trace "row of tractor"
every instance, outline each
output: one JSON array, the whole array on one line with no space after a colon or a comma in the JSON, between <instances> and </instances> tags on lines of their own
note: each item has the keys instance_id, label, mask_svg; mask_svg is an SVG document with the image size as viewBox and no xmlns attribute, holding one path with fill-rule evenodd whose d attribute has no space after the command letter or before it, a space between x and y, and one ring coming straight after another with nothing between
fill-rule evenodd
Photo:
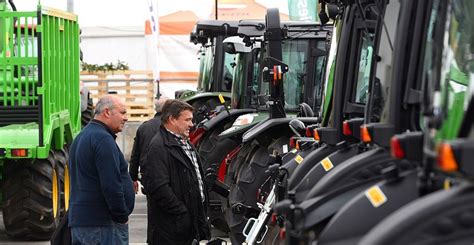
<instances>
[{"instance_id":1,"label":"row of tractor","mask_svg":"<svg viewBox=\"0 0 474 245\"><path fill-rule=\"evenodd\" d=\"M474 168L471 164L474 144L473 119L474 73L473 53L474 39L474 2L467 0L399 0L322 0L320 4L319 23L288 21L280 21L278 9L269 9L264 20L244 20L237 22L214 21L198 22L191 39L202 46L200 84L197 92L185 91L177 95L195 105L196 127L190 138L198 150L206 170L205 178L211 190L209 212L211 224L216 228L229 233L232 243L342 244L471 244L474 238L474 209L471 202L474 197ZM230 89L230 95L219 95L210 87Z\"/></svg>"}]
</instances>

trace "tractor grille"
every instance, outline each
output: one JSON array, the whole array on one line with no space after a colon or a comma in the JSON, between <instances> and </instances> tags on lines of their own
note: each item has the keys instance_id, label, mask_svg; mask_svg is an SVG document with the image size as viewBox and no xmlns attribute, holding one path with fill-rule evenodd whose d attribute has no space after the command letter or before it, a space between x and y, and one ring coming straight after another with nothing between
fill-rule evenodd
<instances>
[{"instance_id":1,"label":"tractor grille","mask_svg":"<svg viewBox=\"0 0 474 245\"><path fill-rule=\"evenodd\" d=\"M25 123L34 122L39 122L39 106L0 106L0 126L5 126L11 124Z\"/></svg>"}]
</instances>

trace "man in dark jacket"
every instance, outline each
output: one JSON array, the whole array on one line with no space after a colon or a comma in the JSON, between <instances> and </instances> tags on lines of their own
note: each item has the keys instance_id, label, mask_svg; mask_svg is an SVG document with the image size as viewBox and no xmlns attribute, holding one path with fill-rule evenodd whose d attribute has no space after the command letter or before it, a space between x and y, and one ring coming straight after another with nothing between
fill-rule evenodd
<instances>
[{"instance_id":1,"label":"man in dark jacket","mask_svg":"<svg viewBox=\"0 0 474 245\"><path fill-rule=\"evenodd\" d=\"M139 188L138 180L142 181L141 180L141 173L142 169L141 167L146 157L146 151L149 144L151 140L156 133L159 129L161 124L161 116L162 108L168 97L162 97L159 99L155 100L155 108L156 114L153 118L145 122L138 127L133 146L132 151L130 162L130 167L129 171L132 179L135 193L137 193ZM147 227L147 241L150 236L148 233L151 231L149 221ZM148 196L147 199L147 209L150 209L149 205ZM146 195L146 191L142 188L142 193Z\"/></svg>"},{"instance_id":2,"label":"man in dark jacket","mask_svg":"<svg viewBox=\"0 0 474 245\"><path fill-rule=\"evenodd\" d=\"M179 100L167 100L164 105L162 113L162 125L151 141L148 147L146 159L142 167L143 173L143 183L148 195L149 204L148 215L151 230L149 240L149 244L181 244L186 245L210 238L210 232L206 214L207 196L207 191L203 181L203 173L200 161L196 152L188 140L190 130L193 125L193 107L186 103Z\"/></svg>"},{"instance_id":3,"label":"man in dark jacket","mask_svg":"<svg viewBox=\"0 0 474 245\"><path fill-rule=\"evenodd\" d=\"M155 100L155 109L156 113L154 117L140 125L137 130L132 150L130 162L130 168L129 172L133 182L135 192L137 194L139 185L137 180L141 179L140 174L141 170L141 166L145 159L146 155L146 151L149 143L158 130L161 124L161 116L162 108L168 97L160 97L160 99Z\"/></svg>"},{"instance_id":4,"label":"man in dark jacket","mask_svg":"<svg viewBox=\"0 0 474 245\"><path fill-rule=\"evenodd\" d=\"M125 104L115 95L106 95L100 99L95 108L95 117L79 134L74 140L70 150L69 167L70 171L71 191L70 205L68 215L73 244L128 244L129 239L128 230L128 218L134 207L135 197L132 182L128 170L128 165L115 141L116 133L122 131L124 124L127 120Z\"/></svg>"}]
</instances>

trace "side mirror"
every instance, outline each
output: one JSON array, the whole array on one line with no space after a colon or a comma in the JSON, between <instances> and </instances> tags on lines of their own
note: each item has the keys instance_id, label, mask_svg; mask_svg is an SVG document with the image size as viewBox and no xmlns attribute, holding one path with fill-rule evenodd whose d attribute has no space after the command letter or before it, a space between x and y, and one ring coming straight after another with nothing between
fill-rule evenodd
<instances>
[{"instance_id":1,"label":"side mirror","mask_svg":"<svg viewBox=\"0 0 474 245\"><path fill-rule=\"evenodd\" d=\"M299 137L305 136L306 130L305 126L303 122L297 119L293 119L289 122L289 126L293 133L295 133L296 136Z\"/></svg>"}]
</instances>

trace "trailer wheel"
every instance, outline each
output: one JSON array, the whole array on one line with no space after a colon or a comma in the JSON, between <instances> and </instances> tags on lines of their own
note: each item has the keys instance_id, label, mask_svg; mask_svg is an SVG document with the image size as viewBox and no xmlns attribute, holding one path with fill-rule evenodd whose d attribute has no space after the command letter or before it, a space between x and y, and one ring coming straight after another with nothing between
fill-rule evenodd
<instances>
[{"instance_id":1,"label":"trailer wheel","mask_svg":"<svg viewBox=\"0 0 474 245\"><path fill-rule=\"evenodd\" d=\"M249 218L257 216L259 211L257 204L257 192L268 176L265 172L268 167L268 163L270 156L270 152L276 151L281 154L282 150L282 145L288 142L288 137L281 137L275 141L267 148L260 146L257 147L249 153L247 157L242 157L238 160L246 160L241 162L236 162L236 164L241 165L238 170L235 184L231 186L229 198L229 204L231 207L236 204L239 203L252 207L255 212L240 213L230 210L227 217L230 229L230 236L232 243L241 244L245 239L242 233L248 219Z\"/></svg>"},{"instance_id":2,"label":"trailer wheel","mask_svg":"<svg viewBox=\"0 0 474 245\"><path fill-rule=\"evenodd\" d=\"M85 127L93 118L94 113L93 102L92 98L90 98L90 92L88 96L87 106L86 110L81 112L81 123L82 127Z\"/></svg>"},{"instance_id":3,"label":"trailer wheel","mask_svg":"<svg viewBox=\"0 0 474 245\"><path fill-rule=\"evenodd\" d=\"M207 133L202 140L198 147L198 152L201 158L204 171L206 172L208 168L210 168L212 164L216 164L220 165L228 153L229 153L241 143L231 138L218 139L218 135L231 125L231 123L223 124L211 129L211 132ZM229 232L229 228L225 219L223 212L221 212L218 214L215 212L209 212L210 217L209 218L212 225L218 229L225 232ZM209 194L210 201L215 200L221 203L221 210L224 211L226 208L226 199L222 197L216 193L211 191Z\"/></svg>"},{"instance_id":4,"label":"trailer wheel","mask_svg":"<svg viewBox=\"0 0 474 245\"><path fill-rule=\"evenodd\" d=\"M3 186L4 196L3 215L6 232L11 237L24 240L49 240L54 231L59 223L61 201L60 203L59 178L55 160L51 152L47 159L37 159L32 162L25 160L18 161L8 160L5 164L5 172L4 177L5 181Z\"/></svg>"},{"instance_id":5,"label":"trailer wheel","mask_svg":"<svg viewBox=\"0 0 474 245\"><path fill-rule=\"evenodd\" d=\"M54 152L54 156L56 160L57 158L57 165L59 180L60 191L61 213L62 218L68 209L69 205L70 184L69 173L67 163L68 155L67 148L64 148L64 150L55 150Z\"/></svg>"}]
</instances>

